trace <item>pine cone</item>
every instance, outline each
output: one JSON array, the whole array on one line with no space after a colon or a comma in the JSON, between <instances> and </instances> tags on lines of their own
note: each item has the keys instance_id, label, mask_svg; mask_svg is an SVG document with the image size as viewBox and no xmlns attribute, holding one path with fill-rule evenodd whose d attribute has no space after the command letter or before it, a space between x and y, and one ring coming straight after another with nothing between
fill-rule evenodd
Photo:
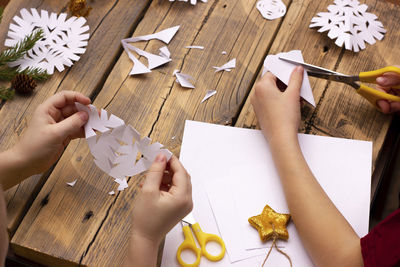
<instances>
[{"instance_id":1,"label":"pine cone","mask_svg":"<svg viewBox=\"0 0 400 267\"><path fill-rule=\"evenodd\" d=\"M30 76L26 74L17 74L13 79L11 82L12 88L18 93L24 95L32 93L34 89L37 85L34 79Z\"/></svg>"}]
</instances>

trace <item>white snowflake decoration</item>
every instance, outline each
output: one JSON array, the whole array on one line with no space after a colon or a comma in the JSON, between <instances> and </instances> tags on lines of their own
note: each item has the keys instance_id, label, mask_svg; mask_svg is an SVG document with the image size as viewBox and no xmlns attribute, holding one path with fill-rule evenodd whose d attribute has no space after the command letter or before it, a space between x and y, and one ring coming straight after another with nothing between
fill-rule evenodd
<instances>
[{"instance_id":1,"label":"white snowflake decoration","mask_svg":"<svg viewBox=\"0 0 400 267\"><path fill-rule=\"evenodd\" d=\"M31 8L31 14L26 8L20 11L21 17L17 16L13 18L16 24L11 23L9 29L8 36L10 39L5 40L5 46L12 47L27 36L40 28L44 31L44 38L38 41L32 49L27 52L23 58L10 64L11 67L18 66L22 69L35 67L45 69L50 74L54 74L54 67L60 72L64 70L65 66L69 67L73 65L73 61L78 61L81 54L85 53L89 37L89 33L84 33L89 31L89 26L84 26L86 19L82 17L77 18L73 16L67 19L67 13L62 13L58 16L55 12L50 14L45 10L41 10L40 14L35 8Z\"/></svg>"},{"instance_id":2,"label":"white snowflake decoration","mask_svg":"<svg viewBox=\"0 0 400 267\"><path fill-rule=\"evenodd\" d=\"M323 12L319 13L311 21L310 28L317 27L321 27L317 32L323 32L328 31L328 36L332 39L336 39L335 44L341 47L345 46L346 49L358 52L363 49L365 49L365 42L373 44L377 41L374 39L382 40L386 31L381 22L377 20L377 16L366 11L368 6L364 4L360 5L357 0L335 0L333 5L328 6L328 12Z\"/></svg>"}]
</instances>

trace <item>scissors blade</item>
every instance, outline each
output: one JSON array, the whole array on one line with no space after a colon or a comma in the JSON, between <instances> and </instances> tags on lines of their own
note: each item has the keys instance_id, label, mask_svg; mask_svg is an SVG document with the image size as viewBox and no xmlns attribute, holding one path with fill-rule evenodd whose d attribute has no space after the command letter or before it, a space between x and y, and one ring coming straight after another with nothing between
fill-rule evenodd
<instances>
[{"instance_id":1,"label":"scissors blade","mask_svg":"<svg viewBox=\"0 0 400 267\"><path fill-rule=\"evenodd\" d=\"M192 225L196 223L196 221L194 217L192 212L191 212L183 218L182 221L190 225Z\"/></svg>"},{"instance_id":2,"label":"scissors blade","mask_svg":"<svg viewBox=\"0 0 400 267\"><path fill-rule=\"evenodd\" d=\"M281 56L278 58L292 64L299 65L303 66L307 71L311 71L319 73L334 74L343 75L345 75L334 71L317 66L310 64L287 58Z\"/></svg>"}]
</instances>

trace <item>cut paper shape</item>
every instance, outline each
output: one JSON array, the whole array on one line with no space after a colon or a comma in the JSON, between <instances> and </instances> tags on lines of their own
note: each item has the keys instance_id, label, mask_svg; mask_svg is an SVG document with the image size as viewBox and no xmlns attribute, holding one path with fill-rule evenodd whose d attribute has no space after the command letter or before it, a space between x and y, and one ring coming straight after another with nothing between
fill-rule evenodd
<instances>
[{"instance_id":1,"label":"cut paper shape","mask_svg":"<svg viewBox=\"0 0 400 267\"><path fill-rule=\"evenodd\" d=\"M296 67L297 66L279 59L279 57L284 57L290 59L296 60L297 61L304 62L302 54L300 50L293 50L286 53L280 53L276 55L269 55L265 58L264 63L264 68L262 74L263 75L268 71L275 75L275 76L285 84L288 85L290 78L291 74ZM304 76L301 88L300 95L302 98L315 107L315 102L312 91L307 72L304 70Z\"/></svg>"},{"instance_id":2,"label":"cut paper shape","mask_svg":"<svg viewBox=\"0 0 400 267\"><path fill-rule=\"evenodd\" d=\"M126 42L131 42L148 41L153 39L157 39L167 44L170 42L177 32L179 30L180 26L176 26L169 28L156 33L142 36L134 37L123 39Z\"/></svg>"},{"instance_id":3,"label":"cut paper shape","mask_svg":"<svg viewBox=\"0 0 400 267\"><path fill-rule=\"evenodd\" d=\"M222 66L220 67L218 67L214 66L212 67L216 69L215 73L221 71L228 71L228 72L232 70L232 69L236 67L236 58L235 58L231 60Z\"/></svg>"},{"instance_id":4,"label":"cut paper shape","mask_svg":"<svg viewBox=\"0 0 400 267\"><path fill-rule=\"evenodd\" d=\"M21 17L17 16L13 18L16 24L10 23L8 34L9 39L5 41L5 47L11 47L22 41L25 37L38 29L42 29L45 37L36 42L35 46L24 55L24 57L8 64L12 67L18 66L20 69L33 68L40 68L44 69L50 74L54 74L54 68L61 72L65 69L65 66L70 67L73 65L73 61L78 61L81 55L85 53L89 37L89 26L85 25L86 19L82 17L77 18L73 16L68 19L66 13L57 14L53 13L49 14L47 10L40 10L40 15L37 9L31 7L31 12L24 8L20 10Z\"/></svg>"},{"instance_id":5,"label":"cut paper shape","mask_svg":"<svg viewBox=\"0 0 400 267\"><path fill-rule=\"evenodd\" d=\"M75 183L76 185L77 179L75 179L75 180L71 182L67 182L66 184L71 187L74 187Z\"/></svg>"},{"instance_id":6,"label":"cut paper shape","mask_svg":"<svg viewBox=\"0 0 400 267\"><path fill-rule=\"evenodd\" d=\"M215 90L208 90L206 94L202 100L201 103L202 103L217 93L217 91Z\"/></svg>"},{"instance_id":7,"label":"cut paper shape","mask_svg":"<svg viewBox=\"0 0 400 267\"><path fill-rule=\"evenodd\" d=\"M111 195L115 195L115 192L113 191L111 191L107 194Z\"/></svg>"},{"instance_id":8,"label":"cut paper shape","mask_svg":"<svg viewBox=\"0 0 400 267\"><path fill-rule=\"evenodd\" d=\"M162 47L159 49L160 51L159 55L162 57L167 58L165 59L170 59L170 54L171 56L169 49L168 50L167 46L163 46L165 47Z\"/></svg>"},{"instance_id":9,"label":"cut paper shape","mask_svg":"<svg viewBox=\"0 0 400 267\"><path fill-rule=\"evenodd\" d=\"M203 50L204 48L204 46L187 46L184 48L191 49L198 49Z\"/></svg>"},{"instance_id":10,"label":"cut paper shape","mask_svg":"<svg viewBox=\"0 0 400 267\"><path fill-rule=\"evenodd\" d=\"M286 7L284 3L280 0L261 0L257 2L256 6L259 11L264 18L269 20L273 20L282 17L286 14Z\"/></svg>"},{"instance_id":11,"label":"cut paper shape","mask_svg":"<svg viewBox=\"0 0 400 267\"><path fill-rule=\"evenodd\" d=\"M193 5L196 5L197 4L197 0L190 0L190 3ZM189 0L177 0L183 2L188 2ZM201 0L201 2L205 3L208 1L206 0ZM174 2L176 0L169 0L170 2Z\"/></svg>"},{"instance_id":12,"label":"cut paper shape","mask_svg":"<svg viewBox=\"0 0 400 267\"><path fill-rule=\"evenodd\" d=\"M270 244L262 242L257 231L247 222L248 218L261 212L266 203L281 213L289 213L281 182L273 161L268 144L261 131L190 121L186 121L180 155L180 160L192 177L193 214L203 231L219 235L225 242L227 255L219 262L211 262L202 257L200 266L205 267L233 266L238 267L261 266ZM370 202L372 151L372 142L312 135L298 134L301 149L311 170L326 193L360 238L368 233ZM291 238L286 242L280 242L286 252L291 258L295 266L314 266L303 245L294 224L289 224L287 229ZM184 240L181 223L177 224L166 236L161 266L175 267L179 266L176 257L177 248ZM285 257L273 249L265 266L289 266Z\"/></svg>"},{"instance_id":13,"label":"cut paper shape","mask_svg":"<svg viewBox=\"0 0 400 267\"><path fill-rule=\"evenodd\" d=\"M131 177L148 169L159 153L163 153L169 161L172 154L170 151L166 149L159 142L152 143L151 139L147 137L141 138L140 133L130 125L126 125L124 121L112 114L110 116L105 109L101 109L100 116L95 106L91 105L85 106L79 103L75 103L78 110L87 112L89 116L89 120L85 125L85 135L91 154L93 155L95 164L103 171L115 179L115 182L119 184L117 191L121 191L128 187L127 181L127 177ZM139 154L141 157L137 159Z\"/></svg>"},{"instance_id":14,"label":"cut paper shape","mask_svg":"<svg viewBox=\"0 0 400 267\"><path fill-rule=\"evenodd\" d=\"M377 16L366 11L368 6L364 4L360 5L358 0L335 0L333 5L329 5L327 9L329 12L319 12L316 17L312 18L309 28L320 27L317 32L323 32L328 31L328 37L332 39L336 39L335 44L340 47L357 52L366 48L365 43L373 44L378 40L382 40L386 31L381 22L377 20Z\"/></svg>"},{"instance_id":15,"label":"cut paper shape","mask_svg":"<svg viewBox=\"0 0 400 267\"><path fill-rule=\"evenodd\" d=\"M167 63L171 61L171 59L156 55L149 53L143 50L142 50L122 41L124 43L122 44L126 52L129 53L131 53L130 52L126 50L131 50L135 52L139 55L147 58L148 62L148 69L150 69L150 70Z\"/></svg>"},{"instance_id":16,"label":"cut paper shape","mask_svg":"<svg viewBox=\"0 0 400 267\"><path fill-rule=\"evenodd\" d=\"M177 79L176 80L182 87L194 89L195 88L193 84L189 81L191 80L194 81L194 78L191 76L186 74L180 73L179 74L179 70L174 70L173 75L175 75Z\"/></svg>"}]
</instances>

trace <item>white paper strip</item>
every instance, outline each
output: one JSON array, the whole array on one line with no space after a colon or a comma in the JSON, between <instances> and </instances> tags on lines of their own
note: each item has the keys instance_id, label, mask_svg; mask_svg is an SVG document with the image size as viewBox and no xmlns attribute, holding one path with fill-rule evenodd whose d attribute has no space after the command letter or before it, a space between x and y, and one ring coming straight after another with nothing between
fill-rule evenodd
<instances>
[{"instance_id":1,"label":"white paper strip","mask_svg":"<svg viewBox=\"0 0 400 267\"><path fill-rule=\"evenodd\" d=\"M185 46L185 48L190 49L198 49L203 50L204 48L204 46Z\"/></svg>"},{"instance_id":2,"label":"white paper strip","mask_svg":"<svg viewBox=\"0 0 400 267\"><path fill-rule=\"evenodd\" d=\"M257 2L256 6L259 11L264 18L269 20L273 20L282 17L286 14L286 7L284 3L280 0L261 0Z\"/></svg>"},{"instance_id":3,"label":"white paper strip","mask_svg":"<svg viewBox=\"0 0 400 267\"><path fill-rule=\"evenodd\" d=\"M375 39L382 40L386 31L381 22L377 20L377 16L366 11L368 6L364 4L360 5L357 0L335 0L333 5L328 6L328 12L319 12L316 17L312 18L309 28L320 27L319 32L323 32L328 31L328 37L332 39L336 39L335 44L340 47L357 52L366 48L365 43L373 44L376 42Z\"/></svg>"},{"instance_id":4,"label":"white paper strip","mask_svg":"<svg viewBox=\"0 0 400 267\"><path fill-rule=\"evenodd\" d=\"M232 69L236 67L236 58L233 59L222 66L220 67L219 67L214 66L213 68L217 70L214 72L224 71L228 71L228 73Z\"/></svg>"},{"instance_id":5,"label":"white paper strip","mask_svg":"<svg viewBox=\"0 0 400 267\"><path fill-rule=\"evenodd\" d=\"M22 69L39 67L46 70L50 74L54 74L54 68L61 72L65 69L65 66L69 67L73 65L73 61L79 61L80 55L85 53L89 37L89 26L85 25L86 21L85 17L71 17L67 19L67 13L58 14L54 13L49 14L47 10L41 10L39 15L38 9L32 8L30 13L27 9L21 9L20 13L21 17L15 15L13 19L16 24L11 23L9 28L8 37L10 38L5 41L5 47L12 47L22 40L27 36L39 28L43 30L44 34L44 38L36 42L35 46L25 54L23 58L9 64L11 67L18 66Z\"/></svg>"},{"instance_id":6,"label":"white paper strip","mask_svg":"<svg viewBox=\"0 0 400 267\"><path fill-rule=\"evenodd\" d=\"M86 111L89 115L89 119L85 126L85 135L87 142L95 163L99 168L115 179L115 182L119 184L118 190L121 191L128 187L127 178L135 175L147 170L155 159L159 153L164 153L168 160L173 154L168 150L163 148L163 145L156 143L151 144L151 139L147 137L141 138L140 133L130 125L126 125L123 120L111 114L111 116L102 108L100 116L95 106L91 105L85 106L79 103L75 103L78 111ZM137 161L139 153L143 156Z\"/></svg>"},{"instance_id":7,"label":"white paper strip","mask_svg":"<svg viewBox=\"0 0 400 267\"><path fill-rule=\"evenodd\" d=\"M293 50L286 53L280 53L276 55L269 55L265 58L264 63L263 76L268 70L284 83L288 85L290 78L291 74L296 66L280 59L279 58L280 56L302 62L304 61L302 54L300 50ZM309 82L308 75L306 71L304 71L304 75L303 82L301 87L300 96L309 103L315 107L315 102L312 91L311 86Z\"/></svg>"},{"instance_id":8,"label":"white paper strip","mask_svg":"<svg viewBox=\"0 0 400 267\"><path fill-rule=\"evenodd\" d=\"M202 100L201 103L202 103L217 93L217 91L215 90L208 90L206 94Z\"/></svg>"},{"instance_id":9,"label":"white paper strip","mask_svg":"<svg viewBox=\"0 0 400 267\"><path fill-rule=\"evenodd\" d=\"M189 75L181 73L179 73L179 70L174 70L173 75L175 75L177 79L177 81L181 86L186 88L190 88L194 89L195 88L194 85L189 81L192 80L194 81L194 78Z\"/></svg>"}]
</instances>

